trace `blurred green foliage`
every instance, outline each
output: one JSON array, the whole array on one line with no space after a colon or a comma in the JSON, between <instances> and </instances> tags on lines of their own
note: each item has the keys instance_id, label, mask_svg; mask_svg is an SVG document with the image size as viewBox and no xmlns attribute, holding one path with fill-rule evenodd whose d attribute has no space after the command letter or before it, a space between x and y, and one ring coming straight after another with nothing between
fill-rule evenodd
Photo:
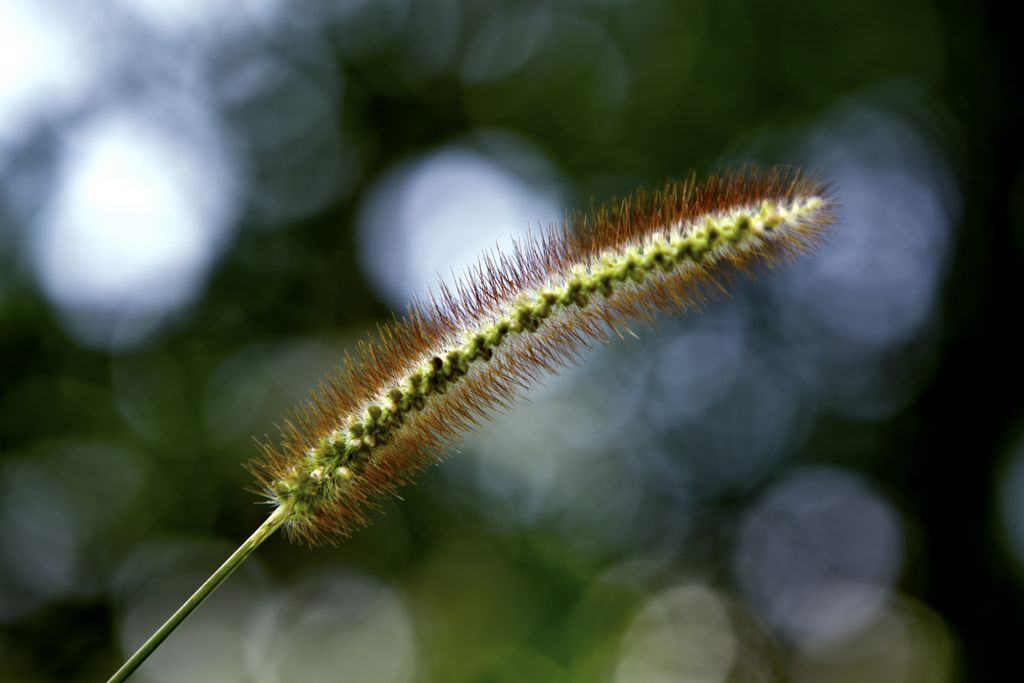
<instances>
[{"instance_id":1,"label":"blurred green foliage","mask_svg":"<svg viewBox=\"0 0 1024 683\"><path fill-rule=\"evenodd\" d=\"M393 307L367 263L365 204L389 171L440 150L469 147L579 208L685 172L746 161L839 164L831 157L910 144L892 131L910 131L923 151L892 177L932 187L951 226L919 253L938 264L918 313L894 308L898 320L920 316L896 342L879 342L791 322L786 288L741 287L736 300L714 302L707 320L670 322L606 351L472 437L463 452L385 505L371 527L336 548L309 550L274 538L140 670L139 681L412 681L540 683L578 681L992 681L1018 658L1024 550L1014 549L1012 502L1024 493L1003 481L1019 447L1020 402L1006 397L1021 375L1011 323L1013 280L1021 264L1019 126L1010 101L1009 22L977 5L923 2L753 3L692 1L499 2L326 0L270 10L258 1L185 19L139 3L110 1L94 7L40 3L43 29L73 18L106 67L102 86L44 110L0 144L0 667L5 682L102 679L263 517L242 465L290 407ZM232 229L196 295L127 345L107 344L83 335L47 289L33 260L41 221L71 157L60 151L85 117L152 93L181 92L213 111L235 160ZM660 360L678 334L681 353L704 352L686 365L720 362L709 376L673 384ZM771 601L762 577L804 577L797 619ZM751 535L764 527L796 554L786 560L763 554ZM746 335L742 364L721 361L736 330ZM800 359L807 337L823 339L814 363ZM873 221L853 197L849 226ZM853 360L871 345L872 375ZM713 388L736 365L736 389ZM838 539L817 552L807 539ZM566 396L585 397L575 413ZM924 211L908 189L910 211ZM5 82L30 76L0 71Z\"/></svg>"}]
</instances>

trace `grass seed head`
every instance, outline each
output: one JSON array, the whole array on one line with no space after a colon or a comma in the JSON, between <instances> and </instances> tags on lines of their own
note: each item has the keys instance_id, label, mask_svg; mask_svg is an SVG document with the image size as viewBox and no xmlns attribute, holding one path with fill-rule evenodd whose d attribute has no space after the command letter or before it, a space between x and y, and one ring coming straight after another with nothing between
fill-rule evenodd
<instances>
[{"instance_id":1,"label":"grass seed head","mask_svg":"<svg viewBox=\"0 0 1024 683\"><path fill-rule=\"evenodd\" d=\"M580 350L593 340L605 340L629 323L648 321L660 310L676 312L700 306L707 298L755 267L782 263L814 247L835 218L836 202L826 182L795 168L746 169L668 183L654 191L640 191L588 213L570 214L564 223L521 239L508 252L486 252L463 278L410 305L404 320L385 325L319 387L311 402L297 409L284 425L280 445L261 444L262 458L250 464L263 494L284 510L289 536L313 544L346 536L367 521L367 511L445 453L449 444L495 409L509 406L517 394L539 377L580 359Z\"/></svg>"}]
</instances>

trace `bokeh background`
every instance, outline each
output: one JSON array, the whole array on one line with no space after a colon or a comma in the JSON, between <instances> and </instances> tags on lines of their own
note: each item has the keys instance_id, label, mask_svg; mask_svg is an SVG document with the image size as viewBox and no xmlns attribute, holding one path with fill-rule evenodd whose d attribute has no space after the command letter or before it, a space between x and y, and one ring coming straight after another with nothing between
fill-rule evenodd
<instances>
[{"instance_id":1,"label":"bokeh background","mask_svg":"<svg viewBox=\"0 0 1024 683\"><path fill-rule=\"evenodd\" d=\"M586 355L586 363L550 380L466 440L460 451L375 515L373 525L339 547L311 550L275 537L168 641L136 676L140 682L552 683L633 682L945 683L1008 680L1024 647L1024 434L1018 318L1024 211L1019 86L1011 58L1014 22L979 4L918 0L843 0L834 2L347 0L0 0L0 680L9 681L103 680L264 517L242 465L288 409L369 330L440 276L450 279L484 250L575 209L669 178L750 161L807 165L832 176L843 204L842 225L816 257L739 287L733 297Z\"/></svg>"}]
</instances>

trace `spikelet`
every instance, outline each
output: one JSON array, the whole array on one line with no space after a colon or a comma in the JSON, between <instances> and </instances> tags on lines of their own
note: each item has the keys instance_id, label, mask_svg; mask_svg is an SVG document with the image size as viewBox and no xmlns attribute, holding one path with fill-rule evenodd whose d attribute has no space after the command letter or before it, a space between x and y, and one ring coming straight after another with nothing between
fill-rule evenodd
<instances>
[{"instance_id":1,"label":"spikelet","mask_svg":"<svg viewBox=\"0 0 1024 683\"><path fill-rule=\"evenodd\" d=\"M263 459L250 464L262 492L283 510L290 537L313 544L347 535L367 521L367 509L442 456L453 441L493 409L506 406L535 379L578 359L579 351L592 340L604 340L619 327L633 321L648 321L660 310L679 311L700 305L707 296L755 265L772 265L808 250L834 220L836 203L825 181L797 169L747 169L667 184L653 193L642 191L587 215L570 215L564 223L517 242L509 253L489 252L451 289L442 283L438 294L412 304L403 321L381 326L375 339L360 344L355 359L347 356L341 369L328 377L310 401L285 422L280 447L262 444Z\"/></svg>"}]
</instances>

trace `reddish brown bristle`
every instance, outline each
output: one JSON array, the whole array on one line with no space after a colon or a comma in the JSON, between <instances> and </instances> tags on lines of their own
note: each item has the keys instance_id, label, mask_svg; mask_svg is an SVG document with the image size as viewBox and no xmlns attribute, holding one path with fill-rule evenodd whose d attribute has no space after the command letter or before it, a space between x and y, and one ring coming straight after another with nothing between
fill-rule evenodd
<instances>
[{"instance_id":1,"label":"reddish brown bristle","mask_svg":"<svg viewBox=\"0 0 1024 683\"><path fill-rule=\"evenodd\" d=\"M762 263L771 265L806 250L833 219L834 201L822 180L791 169L745 170L667 184L655 192L641 191L589 214L572 214L564 224L518 241L510 252L485 253L464 278L411 305L404 320L383 324L374 338L358 345L355 358L345 356L341 370L328 376L309 404L296 410L283 429L280 448L263 445L263 459L252 466L262 490L279 504L293 506L290 533L312 543L347 534L366 521L366 509L434 462L458 436L496 408L510 406L518 392L540 377L578 359L581 348L629 321L648 321L660 310L679 310L700 305L710 293L723 290L721 282ZM675 235L675 246L656 249L651 241L658 232ZM368 427L365 438L345 435L349 420ZM767 211L761 207L791 207L814 201L802 212ZM417 388L415 374L421 366L431 387ZM610 252L619 261L601 271L600 259ZM696 234L707 217L713 220L706 232ZM346 469L333 480L323 475ZM378 430L376 419L391 420Z\"/></svg>"}]
</instances>

